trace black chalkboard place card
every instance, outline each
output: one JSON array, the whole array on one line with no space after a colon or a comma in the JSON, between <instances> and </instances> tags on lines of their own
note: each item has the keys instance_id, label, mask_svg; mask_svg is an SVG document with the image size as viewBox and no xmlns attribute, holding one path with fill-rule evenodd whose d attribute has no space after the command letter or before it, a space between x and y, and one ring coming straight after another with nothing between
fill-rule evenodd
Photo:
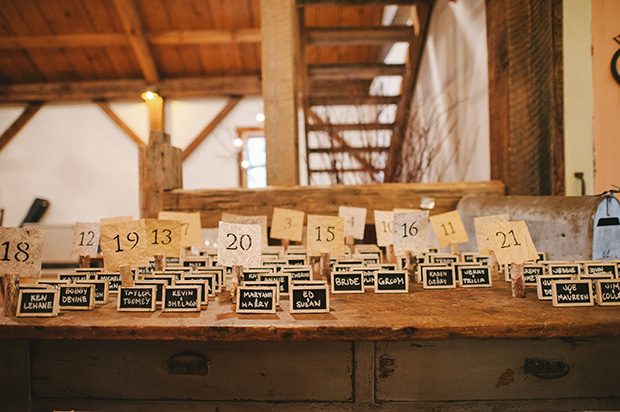
<instances>
[{"instance_id":1,"label":"black chalkboard place card","mask_svg":"<svg viewBox=\"0 0 620 412\"><path fill-rule=\"evenodd\" d=\"M476 256L479 256L479 253L475 252L462 252L461 254L461 258L462 262L469 263L476 263Z\"/></svg>"},{"instance_id":2,"label":"black chalkboard place card","mask_svg":"<svg viewBox=\"0 0 620 412\"><path fill-rule=\"evenodd\" d=\"M397 264L395 263L382 263L376 266L371 266L373 267L377 267L381 270L386 271L394 271L398 270Z\"/></svg>"},{"instance_id":3,"label":"black chalkboard place card","mask_svg":"<svg viewBox=\"0 0 620 412\"><path fill-rule=\"evenodd\" d=\"M116 272L101 272L96 275L96 280L108 280L109 286L108 284L109 293L115 293L118 291L118 287L122 284L120 273Z\"/></svg>"},{"instance_id":4,"label":"black chalkboard place card","mask_svg":"<svg viewBox=\"0 0 620 412\"><path fill-rule=\"evenodd\" d=\"M20 288L18 298L18 303L16 315L19 317L50 317L57 316L59 311L59 292L54 289L36 289Z\"/></svg>"},{"instance_id":5,"label":"black chalkboard place card","mask_svg":"<svg viewBox=\"0 0 620 412\"><path fill-rule=\"evenodd\" d=\"M275 273L271 274L260 274L258 281L278 281L280 286L279 291L280 296L289 296L291 278L289 274L285 273Z\"/></svg>"},{"instance_id":6,"label":"black chalkboard place card","mask_svg":"<svg viewBox=\"0 0 620 412\"><path fill-rule=\"evenodd\" d=\"M592 284L593 292L595 300L597 296L596 293L597 292L595 282L599 280L610 280L614 279L613 275L611 273L597 274L585 274L583 273L578 276L577 280L587 280L591 282Z\"/></svg>"},{"instance_id":7,"label":"black chalkboard place card","mask_svg":"<svg viewBox=\"0 0 620 412\"><path fill-rule=\"evenodd\" d=\"M76 273L85 273L89 276L88 279L93 279L93 281L96 277L96 274L102 272L103 268L98 267L100 268L75 268L74 271Z\"/></svg>"},{"instance_id":8,"label":"black chalkboard place card","mask_svg":"<svg viewBox=\"0 0 620 412\"><path fill-rule=\"evenodd\" d=\"M329 300L329 290L327 285L301 285L295 284L291 287L290 304L290 313L329 313L330 309Z\"/></svg>"},{"instance_id":9,"label":"black chalkboard place card","mask_svg":"<svg viewBox=\"0 0 620 412\"><path fill-rule=\"evenodd\" d=\"M136 285L131 287L119 287L117 303L117 311L143 311L150 312L155 311L156 305L156 285Z\"/></svg>"},{"instance_id":10,"label":"black chalkboard place card","mask_svg":"<svg viewBox=\"0 0 620 412\"><path fill-rule=\"evenodd\" d=\"M380 270L375 272L375 293L409 293L409 275L404 271L386 271Z\"/></svg>"},{"instance_id":11,"label":"black chalkboard place card","mask_svg":"<svg viewBox=\"0 0 620 412\"><path fill-rule=\"evenodd\" d=\"M201 287L196 285L178 286L164 286L163 297L162 312L199 312L201 309L201 303L202 299L201 294Z\"/></svg>"},{"instance_id":12,"label":"black chalkboard place card","mask_svg":"<svg viewBox=\"0 0 620 412\"><path fill-rule=\"evenodd\" d=\"M37 284L41 285L45 285L50 287L54 289L58 289L59 286L69 284L70 282L69 280L49 279L43 279L41 278L37 280Z\"/></svg>"},{"instance_id":13,"label":"black chalkboard place card","mask_svg":"<svg viewBox=\"0 0 620 412\"><path fill-rule=\"evenodd\" d=\"M558 275L562 276L569 275L575 279L581 272L581 265L577 264L548 264L548 275Z\"/></svg>"},{"instance_id":14,"label":"black chalkboard place card","mask_svg":"<svg viewBox=\"0 0 620 412\"><path fill-rule=\"evenodd\" d=\"M545 252L537 252L537 256L536 262L539 263L541 261L546 261L547 259L547 253Z\"/></svg>"},{"instance_id":15,"label":"black chalkboard place card","mask_svg":"<svg viewBox=\"0 0 620 412\"><path fill-rule=\"evenodd\" d=\"M492 282L490 272L490 268L487 266L459 266L459 276L462 287L492 287Z\"/></svg>"},{"instance_id":16,"label":"black chalkboard place card","mask_svg":"<svg viewBox=\"0 0 620 412\"><path fill-rule=\"evenodd\" d=\"M456 288L456 282L454 270L452 267L423 267L422 270L423 288L428 289L435 289Z\"/></svg>"},{"instance_id":17,"label":"black chalkboard place card","mask_svg":"<svg viewBox=\"0 0 620 412\"><path fill-rule=\"evenodd\" d=\"M73 283L77 280L87 280L91 277L89 273L83 273L67 272L65 273L59 273L58 275L58 279L61 280L67 280L71 283Z\"/></svg>"},{"instance_id":18,"label":"black chalkboard place card","mask_svg":"<svg viewBox=\"0 0 620 412\"><path fill-rule=\"evenodd\" d=\"M68 285L59 285L59 306L61 310L92 310L94 307L94 285L86 284L87 285L70 284Z\"/></svg>"},{"instance_id":19,"label":"black chalkboard place card","mask_svg":"<svg viewBox=\"0 0 620 412\"><path fill-rule=\"evenodd\" d=\"M596 280L596 295L597 303L602 306L616 306L620 305L620 280Z\"/></svg>"},{"instance_id":20,"label":"black chalkboard place card","mask_svg":"<svg viewBox=\"0 0 620 412\"><path fill-rule=\"evenodd\" d=\"M544 266L539 264L524 264L524 282L526 286L531 286L536 287L538 283L537 278L545 274L544 270Z\"/></svg>"},{"instance_id":21,"label":"black chalkboard place card","mask_svg":"<svg viewBox=\"0 0 620 412\"><path fill-rule=\"evenodd\" d=\"M208 302L209 296L209 285L206 280L198 280L194 279L192 280L179 280L175 282L175 286L186 286L195 285L200 287L201 295L201 306L208 306L209 300Z\"/></svg>"},{"instance_id":22,"label":"black chalkboard place card","mask_svg":"<svg viewBox=\"0 0 620 412\"><path fill-rule=\"evenodd\" d=\"M161 305L163 304L163 289L167 284L167 280L136 280L134 284L137 286L145 285L143 286L152 286L156 288L155 295L155 300L156 304Z\"/></svg>"},{"instance_id":23,"label":"black chalkboard place card","mask_svg":"<svg viewBox=\"0 0 620 412\"><path fill-rule=\"evenodd\" d=\"M479 255L475 257L475 262L479 264L486 265L488 265L489 257L489 255Z\"/></svg>"},{"instance_id":24,"label":"black chalkboard place card","mask_svg":"<svg viewBox=\"0 0 620 412\"><path fill-rule=\"evenodd\" d=\"M215 275L215 289L214 293L219 293L222 291L224 284L224 272L223 268L217 268L215 269L211 268L206 269L193 271L191 275L209 275ZM183 277L186 278L190 275L187 274Z\"/></svg>"},{"instance_id":25,"label":"black chalkboard place card","mask_svg":"<svg viewBox=\"0 0 620 412\"><path fill-rule=\"evenodd\" d=\"M418 264L417 269L416 275L416 279L418 283L422 283L423 281L423 272L425 268L448 268L449 266L443 264L429 263L425 263L421 264Z\"/></svg>"},{"instance_id":26,"label":"black chalkboard place card","mask_svg":"<svg viewBox=\"0 0 620 412\"><path fill-rule=\"evenodd\" d=\"M335 294L342 293L364 293L365 289L363 279L363 273L360 271L348 271L344 272L331 272L331 292Z\"/></svg>"},{"instance_id":27,"label":"black chalkboard place card","mask_svg":"<svg viewBox=\"0 0 620 412\"><path fill-rule=\"evenodd\" d=\"M336 264L338 265L353 266L363 266L364 262L361 258L354 259L346 258L348 259L337 258L336 260Z\"/></svg>"},{"instance_id":28,"label":"black chalkboard place card","mask_svg":"<svg viewBox=\"0 0 620 412\"><path fill-rule=\"evenodd\" d=\"M211 297L215 297L217 293L217 274L213 273L207 274L195 274L198 272L194 272L193 274L184 276L184 280L198 280L205 281L207 285L207 298Z\"/></svg>"},{"instance_id":29,"label":"black chalkboard place card","mask_svg":"<svg viewBox=\"0 0 620 412\"><path fill-rule=\"evenodd\" d=\"M280 307L280 291L279 293L280 286L279 281L244 281L243 286L258 286L271 287L276 288L276 305Z\"/></svg>"},{"instance_id":30,"label":"black chalkboard place card","mask_svg":"<svg viewBox=\"0 0 620 412\"><path fill-rule=\"evenodd\" d=\"M180 280L183 278L184 274L192 273L194 268L190 267L177 267L175 268L166 268L165 267L163 271L157 271L153 272L153 275L163 275L161 274L173 275L175 278L175 280Z\"/></svg>"},{"instance_id":31,"label":"black chalkboard place card","mask_svg":"<svg viewBox=\"0 0 620 412\"><path fill-rule=\"evenodd\" d=\"M238 313L276 313L276 287L256 286L240 286L237 288L236 311Z\"/></svg>"},{"instance_id":32,"label":"black chalkboard place card","mask_svg":"<svg viewBox=\"0 0 620 412\"><path fill-rule=\"evenodd\" d=\"M380 270L382 270L381 268L375 265L371 266L368 266L362 269L361 270L363 274L363 279L364 287L374 289L375 285L375 273Z\"/></svg>"},{"instance_id":33,"label":"black chalkboard place card","mask_svg":"<svg viewBox=\"0 0 620 412\"><path fill-rule=\"evenodd\" d=\"M617 265L612 263L588 263L584 265L584 274L611 274L613 278L618 278L618 272Z\"/></svg>"},{"instance_id":34,"label":"black chalkboard place card","mask_svg":"<svg viewBox=\"0 0 620 412\"><path fill-rule=\"evenodd\" d=\"M556 276L549 275L537 276L537 294L539 300L552 300L552 285L554 281L561 280L570 280L574 279L570 275L566 276L554 275Z\"/></svg>"},{"instance_id":35,"label":"black chalkboard place card","mask_svg":"<svg viewBox=\"0 0 620 412\"><path fill-rule=\"evenodd\" d=\"M345 272L353 270L353 268L361 265L348 265L334 264L332 270L332 272Z\"/></svg>"},{"instance_id":36,"label":"black chalkboard place card","mask_svg":"<svg viewBox=\"0 0 620 412\"><path fill-rule=\"evenodd\" d=\"M173 274L147 274L142 277L142 280L160 280L164 281L170 286L174 285L176 281L176 276ZM162 272L157 272L160 273L164 273Z\"/></svg>"},{"instance_id":37,"label":"black chalkboard place card","mask_svg":"<svg viewBox=\"0 0 620 412\"><path fill-rule=\"evenodd\" d=\"M208 258L204 257L193 257L189 258L185 258L182 262L182 266L185 267L190 267L194 269L201 268L206 268L208 265Z\"/></svg>"},{"instance_id":38,"label":"black chalkboard place card","mask_svg":"<svg viewBox=\"0 0 620 412\"><path fill-rule=\"evenodd\" d=\"M269 260L265 261L262 263L264 267L274 267L276 272L280 272L282 268L288 265L288 261L283 259L279 259L277 260Z\"/></svg>"},{"instance_id":39,"label":"black chalkboard place card","mask_svg":"<svg viewBox=\"0 0 620 412\"><path fill-rule=\"evenodd\" d=\"M287 261L287 266L305 266L307 263L306 258L307 257L298 255L288 256L289 255L285 256L285 260Z\"/></svg>"},{"instance_id":40,"label":"black chalkboard place card","mask_svg":"<svg viewBox=\"0 0 620 412\"><path fill-rule=\"evenodd\" d=\"M267 274L267 275L275 273L273 269L274 268L264 268L260 269L254 268L243 269L243 277L244 281L258 281L259 279L259 275L263 274Z\"/></svg>"},{"instance_id":41,"label":"black chalkboard place card","mask_svg":"<svg viewBox=\"0 0 620 412\"><path fill-rule=\"evenodd\" d=\"M181 264L180 262L180 258L178 257L167 257L165 258L166 264L166 266L177 266Z\"/></svg>"},{"instance_id":42,"label":"black chalkboard place card","mask_svg":"<svg viewBox=\"0 0 620 412\"><path fill-rule=\"evenodd\" d=\"M430 259L430 263L435 263L448 265L459 262L459 256L450 254L429 254Z\"/></svg>"},{"instance_id":43,"label":"black chalkboard place card","mask_svg":"<svg viewBox=\"0 0 620 412\"><path fill-rule=\"evenodd\" d=\"M312 268L308 265L300 265L296 267L286 267L282 269L282 273L286 273L290 274L291 280L292 282L300 280L312 280Z\"/></svg>"},{"instance_id":44,"label":"black chalkboard place card","mask_svg":"<svg viewBox=\"0 0 620 412\"><path fill-rule=\"evenodd\" d=\"M587 280L560 280L552 282L552 294L553 306L558 307L589 306L594 306L594 299L592 287L592 283Z\"/></svg>"},{"instance_id":45,"label":"black chalkboard place card","mask_svg":"<svg viewBox=\"0 0 620 412\"><path fill-rule=\"evenodd\" d=\"M107 304L109 300L109 285L107 280L79 280L74 283L79 284L92 284L94 287L94 294L95 292L94 300L95 304Z\"/></svg>"},{"instance_id":46,"label":"black chalkboard place card","mask_svg":"<svg viewBox=\"0 0 620 412\"><path fill-rule=\"evenodd\" d=\"M291 287L294 286L329 286L326 280L310 280L308 281L292 281L291 283Z\"/></svg>"}]
</instances>

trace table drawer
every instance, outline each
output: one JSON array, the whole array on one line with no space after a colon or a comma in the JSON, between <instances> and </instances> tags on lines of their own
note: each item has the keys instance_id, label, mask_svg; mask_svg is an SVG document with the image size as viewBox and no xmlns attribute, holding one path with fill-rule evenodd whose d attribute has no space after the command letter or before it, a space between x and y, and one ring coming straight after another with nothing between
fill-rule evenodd
<instances>
[{"instance_id":1,"label":"table drawer","mask_svg":"<svg viewBox=\"0 0 620 412\"><path fill-rule=\"evenodd\" d=\"M432 401L535 399L554 399L618 397L620 407L620 338L586 340L564 340L558 339L536 340L517 339L513 340L472 340L462 339L442 341L400 342L378 342L375 351L376 373L376 397L378 401Z\"/></svg>"},{"instance_id":2,"label":"table drawer","mask_svg":"<svg viewBox=\"0 0 620 412\"><path fill-rule=\"evenodd\" d=\"M33 399L56 398L154 400L188 400L323 401L353 401L353 359L352 344L347 342L197 342L151 341L48 341L31 342L31 380Z\"/></svg>"}]
</instances>

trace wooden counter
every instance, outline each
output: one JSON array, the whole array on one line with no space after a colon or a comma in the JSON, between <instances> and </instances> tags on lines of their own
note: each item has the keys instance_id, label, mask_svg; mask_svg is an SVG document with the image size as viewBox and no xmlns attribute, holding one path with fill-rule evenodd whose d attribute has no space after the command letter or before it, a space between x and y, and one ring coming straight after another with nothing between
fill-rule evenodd
<instances>
[{"instance_id":1,"label":"wooden counter","mask_svg":"<svg viewBox=\"0 0 620 412\"><path fill-rule=\"evenodd\" d=\"M533 288L524 299L511 298L508 284L501 282L492 288L437 290L425 290L419 285L412 286L412 293L387 295L375 293L332 295L330 314L289 314L287 300L282 300L282 309L271 315L237 315L225 292L211 301L201 313L117 312L115 296L106 306L98 306L94 311L62 311L57 318L0 318L0 337L16 339L32 338L36 339L165 340L234 341L264 340L269 341L317 341L394 340L462 338L534 338L620 336L620 307L554 308L550 301L539 301Z\"/></svg>"},{"instance_id":2,"label":"wooden counter","mask_svg":"<svg viewBox=\"0 0 620 412\"><path fill-rule=\"evenodd\" d=\"M115 300L90 312L64 312L52 319L0 318L0 411L18 412L33 411L173 411L341 411L463 411L490 410L515 411L620 410L620 307L553 308L549 301L538 301L533 290L523 299L511 299L509 286L502 282L490 289L425 290L414 284L409 295L331 295L331 313L319 315L290 315L287 300L282 300L283 309L272 315L236 315L225 293L211 301L208 308L199 313L116 313Z\"/></svg>"}]
</instances>

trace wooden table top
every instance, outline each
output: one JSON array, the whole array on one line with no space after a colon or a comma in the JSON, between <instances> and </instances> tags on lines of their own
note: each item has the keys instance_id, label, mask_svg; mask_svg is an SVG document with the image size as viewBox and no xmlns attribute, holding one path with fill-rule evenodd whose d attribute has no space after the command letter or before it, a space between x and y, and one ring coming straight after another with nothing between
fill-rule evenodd
<instances>
[{"instance_id":1,"label":"wooden table top","mask_svg":"<svg viewBox=\"0 0 620 412\"><path fill-rule=\"evenodd\" d=\"M527 298L512 298L508 284L499 283L490 288L478 288L443 290L425 290L419 285L413 285L409 294L343 294L331 296L331 311L327 314L290 314L288 308L288 300L281 300L281 308L274 314L236 314L226 291L211 301L200 313L116 312L116 297L112 297L109 303L89 311L62 311L56 318L34 318L0 317L0 338L15 339L87 339L110 340L138 339L149 340L248 341L307 341L402 340L460 338L528 338L620 336L620 307L583 307L555 308L550 301L538 301L535 289L529 289Z\"/></svg>"}]
</instances>

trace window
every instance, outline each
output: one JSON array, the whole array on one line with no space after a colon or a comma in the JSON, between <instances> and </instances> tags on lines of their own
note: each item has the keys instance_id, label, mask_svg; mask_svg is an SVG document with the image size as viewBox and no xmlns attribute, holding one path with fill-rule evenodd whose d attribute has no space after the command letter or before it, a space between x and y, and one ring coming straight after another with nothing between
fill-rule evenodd
<instances>
[{"instance_id":1,"label":"window","mask_svg":"<svg viewBox=\"0 0 620 412\"><path fill-rule=\"evenodd\" d=\"M250 188L261 188L267 186L266 159L266 144L263 129L248 128L244 129L241 128L236 131L242 143L238 157L239 164L240 186Z\"/></svg>"}]
</instances>

